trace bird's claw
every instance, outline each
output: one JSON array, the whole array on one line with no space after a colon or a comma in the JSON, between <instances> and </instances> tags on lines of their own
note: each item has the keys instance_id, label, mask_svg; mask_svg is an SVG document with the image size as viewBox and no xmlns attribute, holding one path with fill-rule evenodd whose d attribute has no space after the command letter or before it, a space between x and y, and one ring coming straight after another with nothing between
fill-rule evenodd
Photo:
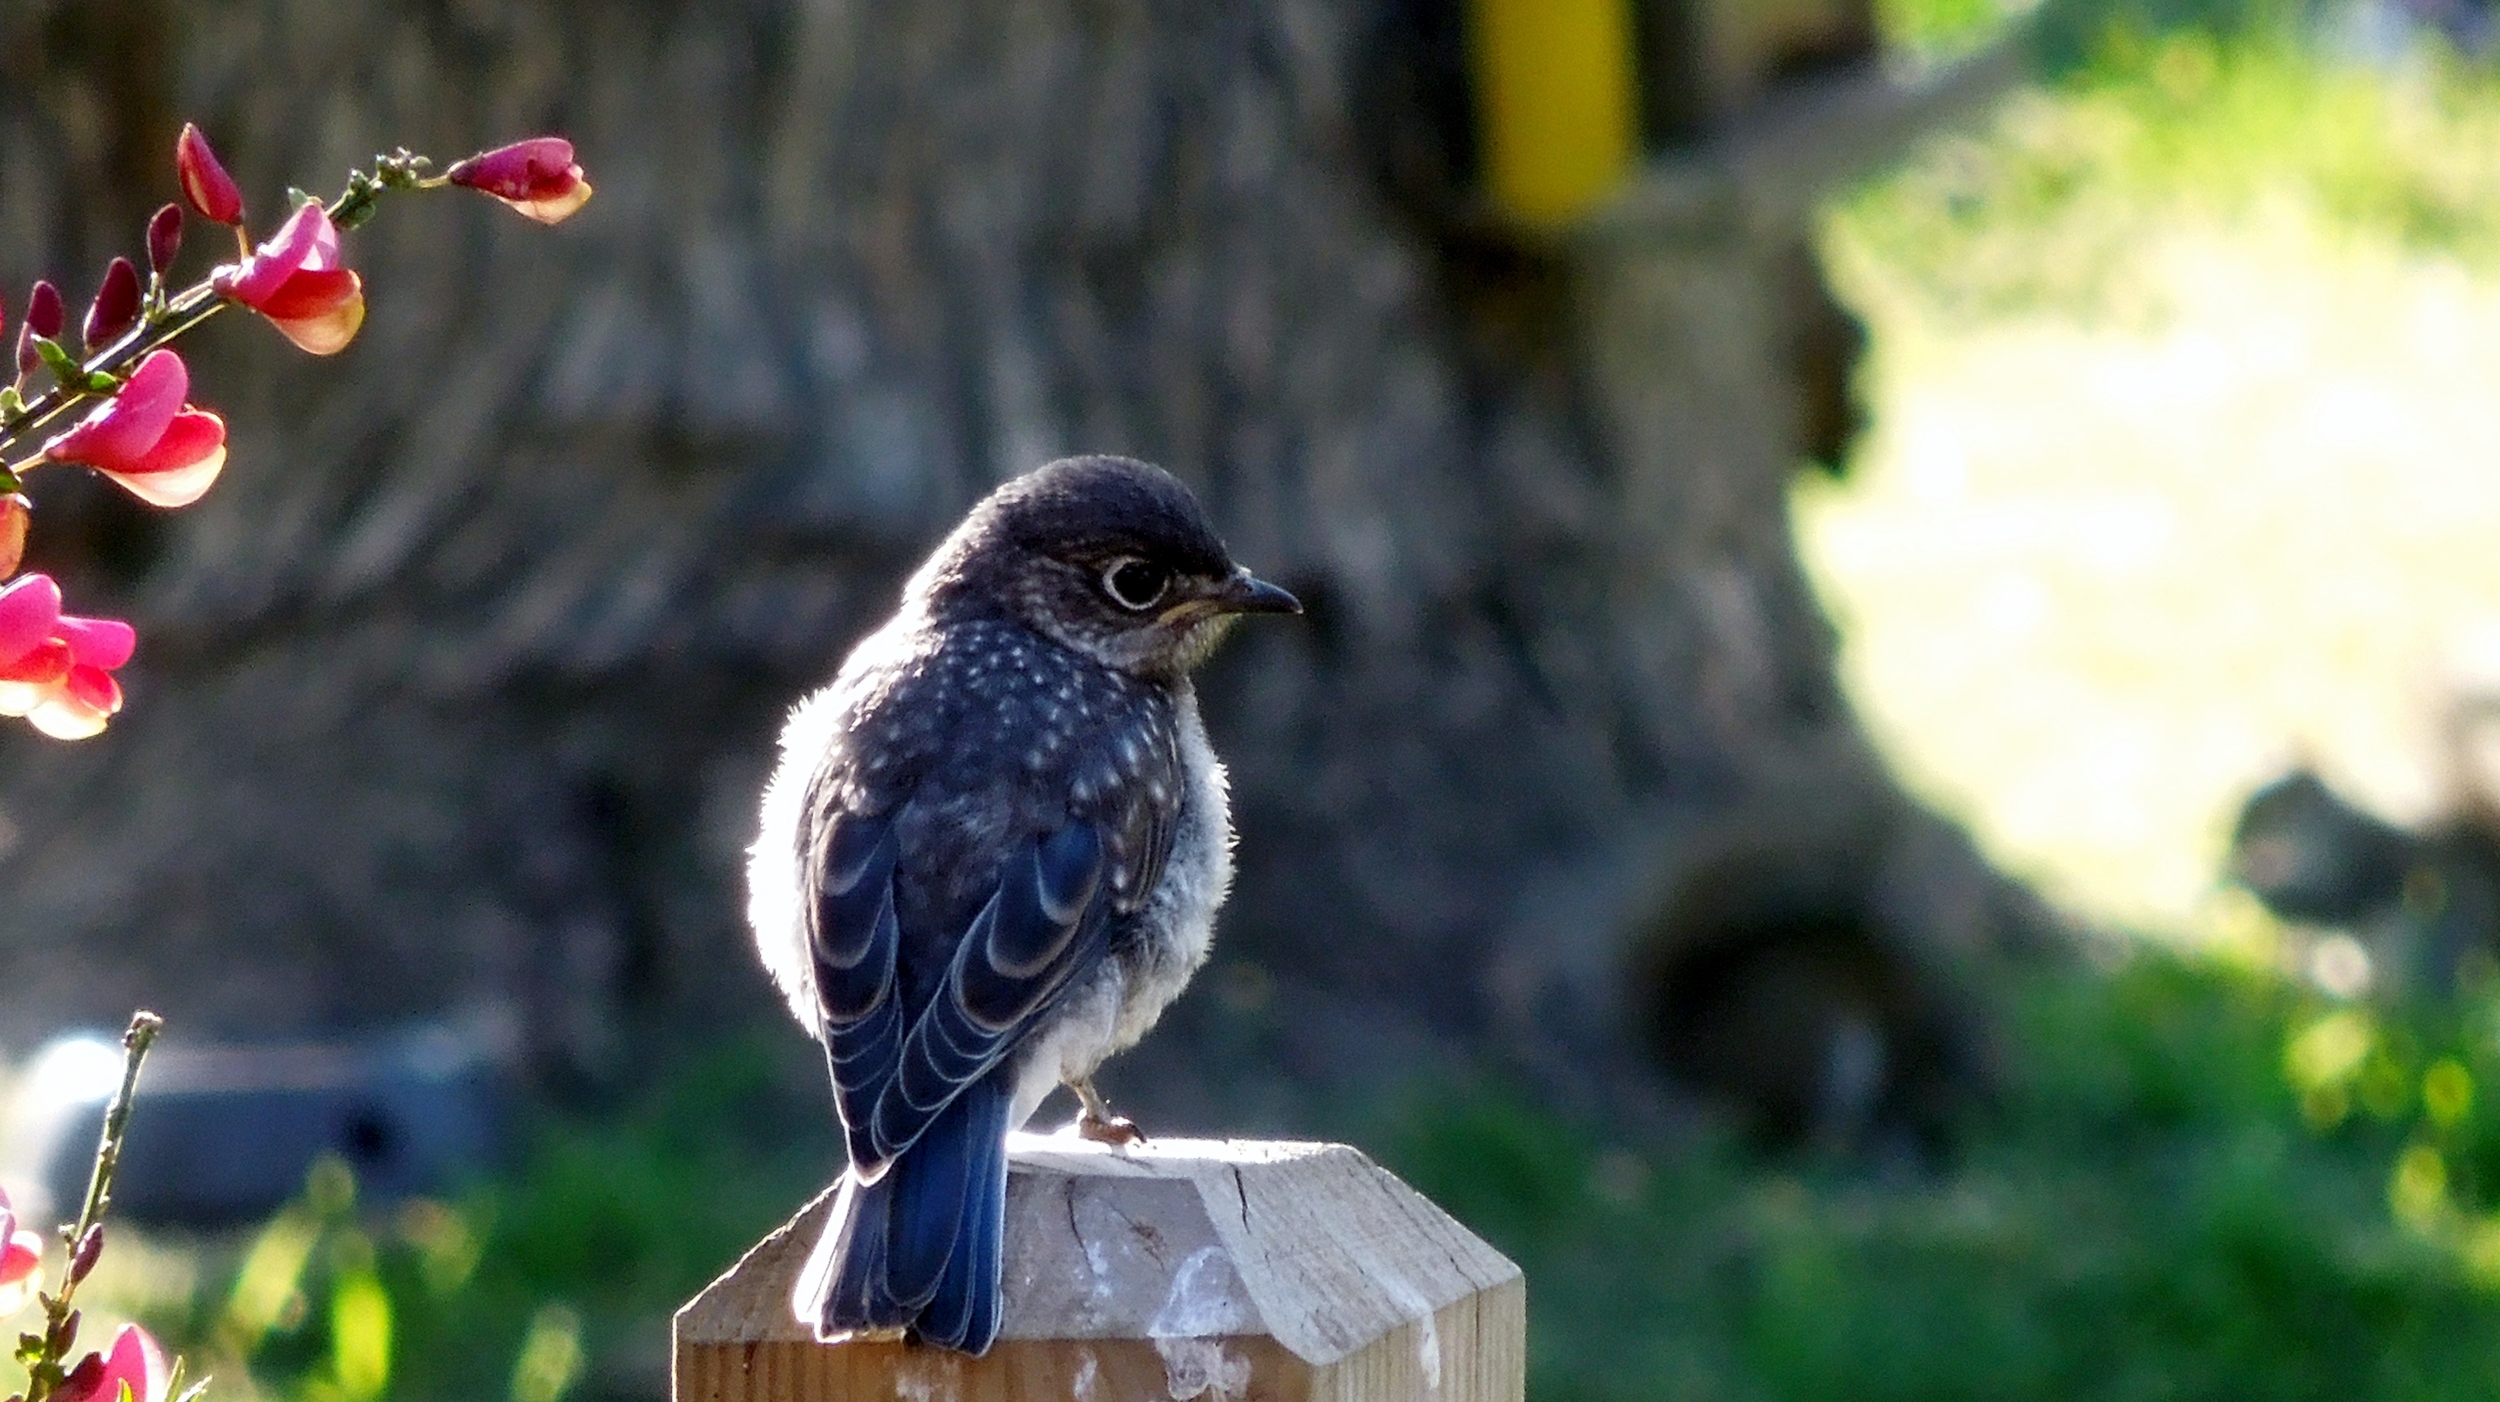
<instances>
[{"instance_id":1,"label":"bird's claw","mask_svg":"<svg viewBox=\"0 0 2500 1402\"><path fill-rule=\"evenodd\" d=\"M1142 1146L1148 1142L1147 1137L1133 1121L1121 1116L1109 1114L1097 1115L1089 1110L1080 1114L1074 1125L1075 1134L1084 1139L1118 1148Z\"/></svg>"}]
</instances>

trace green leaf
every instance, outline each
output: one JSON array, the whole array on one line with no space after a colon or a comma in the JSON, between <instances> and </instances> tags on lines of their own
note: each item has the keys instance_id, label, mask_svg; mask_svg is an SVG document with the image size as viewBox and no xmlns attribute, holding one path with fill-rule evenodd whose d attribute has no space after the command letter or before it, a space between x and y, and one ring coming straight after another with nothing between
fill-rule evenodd
<instances>
[{"instance_id":1,"label":"green leaf","mask_svg":"<svg viewBox=\"0 0 2500 1402\"><path fill-rule=\"evenodd\" d=\"M83 374L77 361L67 349L51 338L37 338L34 343L42 362L60 384L67 385L79 381Z\"/></svg>"},{"instance_id":2,"label":"green leaf","mask_svg":"<svg viewBox=\"0 0 2500 1402\"><path fill-rule=\"evenodd\" d=\"M88 372L84 378L84 388L92 393L109 395L118 391L126 381L121 378L105 371Z\"/></svg>"}]
</instances>

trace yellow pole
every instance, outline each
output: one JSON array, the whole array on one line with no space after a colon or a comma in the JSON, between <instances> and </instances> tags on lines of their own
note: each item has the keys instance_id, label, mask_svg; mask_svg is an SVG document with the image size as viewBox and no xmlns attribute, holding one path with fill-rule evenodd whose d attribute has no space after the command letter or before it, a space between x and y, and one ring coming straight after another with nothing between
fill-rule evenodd
<instances>
[{"instance_id":1,"label":"yellow pole","mask_svg":"<svg viewBox=\"0 0 2500 1402\"><path fill-rule=\"evenodd\" d=\"M1631 0L1470 0L1470 46L1480 117L1484 180L1488 195L1502 213L1530 227L1549 230L1567 224L1615 189L1635 162L1636 122Z\"/></svg>"}]
</instances>

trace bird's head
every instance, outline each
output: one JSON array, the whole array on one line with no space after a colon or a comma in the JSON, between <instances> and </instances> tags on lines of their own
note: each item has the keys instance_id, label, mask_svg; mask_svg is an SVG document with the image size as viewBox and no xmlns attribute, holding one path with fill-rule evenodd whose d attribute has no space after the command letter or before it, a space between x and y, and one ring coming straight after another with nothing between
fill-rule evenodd
<instances>
[{"instance_id":1,"label":"bird's head","mask_svg":"<svg viewBox=\"0 0 2500 1402\"><path fill-rule=\"evenodd\" d=\"M1299 613L1300 605L1291 594L1233 563L1193 493L1170 474L1143 462L1108 455L1057 460L1001 486L973 509L912 580L910 595L940 619L1004 613L1063 645L1116 669L1146 677L1178 677L1205 660L1234 618L1246 613Z\"/></svg>"}]
</instances>

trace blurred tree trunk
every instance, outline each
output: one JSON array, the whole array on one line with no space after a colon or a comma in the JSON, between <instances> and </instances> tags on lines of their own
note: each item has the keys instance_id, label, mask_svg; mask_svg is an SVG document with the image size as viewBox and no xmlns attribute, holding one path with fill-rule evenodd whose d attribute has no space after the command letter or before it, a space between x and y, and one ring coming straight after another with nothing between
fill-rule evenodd
<instances>
[{"instance_id":1,"label":"blurred tree trunk","mask_svg":"<svg viewBox=\"0 0 2500 1402\"><path fill-rule=\"evenodd\" d=\"M596 1073L636 1022L765 1009L741 928L738 866L780 712L888 608L901 573L990 484L1066 451L1125 451L1166 464L1203 491L1238 555L1311 601L1307 623L1244 630L1206 680L1211 725L1235 775L1242 873L1209 981L1151 1055L1149 1101L1289 1120L1299 1088L1346 1064L1410 1068L1453 1048L1553 1069L1692 1052L1708 1029L1660 1029L1691 949L1828 928L1896 956L1925 1019L1958 964L1999 940L2015 906L1954 832L1900 800L1834 686L1832 635L1800 573L1785 519L1785 481L1806 450L1789 348L1800 235L1739 237L1663 296L1655 326L1596 327L1585 265L1445 233L1391 196L1397 136L1431 128L1380 75L1384 13L1320 0L613 3L327 0L35 0L0 18L0 270L86 286L173 187L168 152L182 118L209 129L268 225L287 182L324 190L374 149L399 142L443 157L543 129L572 135L600 193L553 234L466 197L389 205L350 245L371 294L366 332L336 363L310 364L239 315L201 338L198 393L234 427L227 478L201 507L164 519L67 480L38 481L37 553L89 606L125 610L143 633L128 711L106 738L75 747L0 737L0 1007L18 1044L60 1008L102 1018L146 1000L190 1027L300 1030L487 1004L515 1010L547 1057ZM1634 370L1602 363L1625 333L1646 348Z\"/></svg>"}]
</instances>

